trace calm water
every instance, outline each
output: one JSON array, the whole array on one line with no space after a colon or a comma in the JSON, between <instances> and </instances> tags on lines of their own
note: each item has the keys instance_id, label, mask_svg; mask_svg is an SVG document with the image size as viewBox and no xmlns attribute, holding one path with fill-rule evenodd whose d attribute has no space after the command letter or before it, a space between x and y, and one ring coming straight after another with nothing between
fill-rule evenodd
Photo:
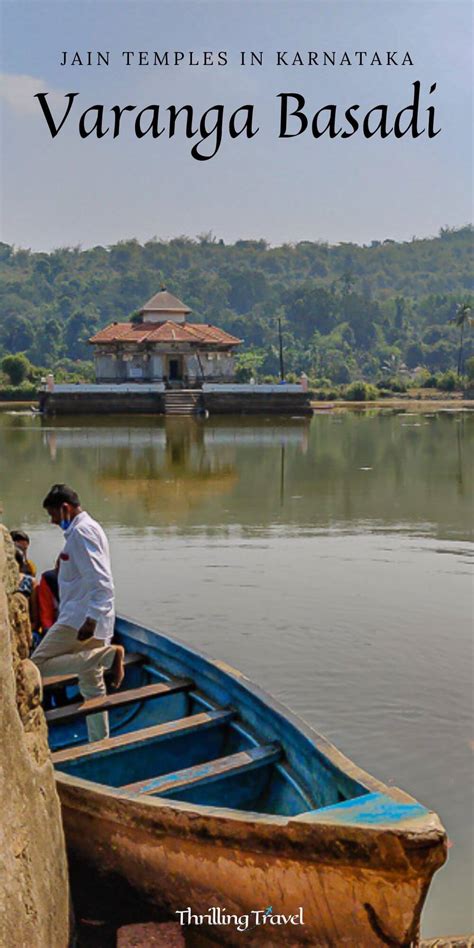
<instances>
[{"instance_id":1,"label":"calm water","mask_svg":"<svg viewBox=\"0 0 474 948\"><path fill-rule=\"evenodd\" d=\"M397 413L332 414L306 419L271 420L115 419L42 420L31 415L0 413L0 491L6 524L26 528L32 536L32 557L42 569L51 565L61 545L61 532L48 525L40 503L52 482L69 482L79 491L85 507L104 524L110 538L120 611L175 635L239 667L307 720L364 768L383 780L400 786L440 813L452 841L448 866L435 878L424 917L424 936L471 932L472 838L472 689L470 495L474 414L427 412L423 414Z\"/></svg>"}]
</instances>

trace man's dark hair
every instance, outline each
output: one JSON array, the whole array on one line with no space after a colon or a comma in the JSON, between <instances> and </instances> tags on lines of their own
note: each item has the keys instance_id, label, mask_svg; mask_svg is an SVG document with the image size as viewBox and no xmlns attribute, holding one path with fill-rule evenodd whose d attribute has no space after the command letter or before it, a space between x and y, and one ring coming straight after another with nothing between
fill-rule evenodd
<instances>
[{"instance_id":1,"label":"man's dark hair","mask_svg":"<svg viewBox=\"0 0 474 948\"><path fill-rule=\"evenodd\" d=\"M64 484L54 484L43 501L43 508L48 509L59 509L65 502L72 506L76 507L80 506L80 500L78 494L71 488Z\"/></svg>"},{"instance_id":2,"label":"man's dark hair","mask_svg":"<svg viewBox=\"0 0 474 948\"><path fill-rule=\"evenodd\" d=\"M13 530L9 532L11 537L14 542L21 541L27 542L29 545L30 539L29 535L25 532L21 530Z\"/></svg>"}]
</instances>

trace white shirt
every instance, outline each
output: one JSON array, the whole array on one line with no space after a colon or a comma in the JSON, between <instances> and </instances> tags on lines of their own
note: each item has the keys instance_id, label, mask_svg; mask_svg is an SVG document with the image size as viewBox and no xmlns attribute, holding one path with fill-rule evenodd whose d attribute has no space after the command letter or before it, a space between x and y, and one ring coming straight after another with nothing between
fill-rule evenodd
<instances>
[{"instance_id":1,"label":"white shirt","mask_svg":"<svg viewBox=\"0 0 474 948\"><path fill-rule=\"evenodd\" d=\"M108 542L102 527L83 510L74 518L64 534L66 543L60 555L59 580L59 588L60 598L58 623L79 630L87 617L96 620L97 624L94 636L108 643L113 637L115 615L114 604L114 586L112 577Z\"/></svg>"}]
</instances>

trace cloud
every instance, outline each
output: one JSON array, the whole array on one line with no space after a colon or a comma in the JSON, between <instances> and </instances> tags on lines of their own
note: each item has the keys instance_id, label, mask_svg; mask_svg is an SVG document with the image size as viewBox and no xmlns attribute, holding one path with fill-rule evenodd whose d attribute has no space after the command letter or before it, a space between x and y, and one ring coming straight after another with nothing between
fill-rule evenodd
<instances>
[{"instance_id":1,"label":"cloud","mask_svg":"<svg viewBox=\"0 0 474 948\"><path fill-rule=\"evenodd\" d=\"M63 94L55 90L50 89L47 82L39 78L26 75L4 73L0 75L0 98L15 112L21 115L26 115L39 114L38 105L38 101L33 97L39 92L51 92L51 102L58 101Z\"/></svg>"}]
</instances>

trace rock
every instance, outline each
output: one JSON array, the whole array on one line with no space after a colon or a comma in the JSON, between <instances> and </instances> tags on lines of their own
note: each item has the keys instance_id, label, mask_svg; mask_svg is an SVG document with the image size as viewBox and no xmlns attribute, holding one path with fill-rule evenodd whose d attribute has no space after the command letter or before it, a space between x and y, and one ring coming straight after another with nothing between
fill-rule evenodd
<instances>
[{"instance_id":1,"label":"rock","mask_svg":"<svg viewBox=\"0 0 474 948\"><path fill-rule=\"evenodd\" d=\"M18 572L12 543L6 528L0 525L0 692L2 696L0 707L0 808L2 828L0 847L0 944L17 948L66 948L69 942L69 894L66 856L60 809L48 747L45 719L40 705L41 687L37 669L28 659L31 637L27 600L17 590Z\"/></svg>"},{"instance_id":2,"label":"rock","mask_svg":"<svg viewBox=\"0 0 474 948\"><path fill-rule=\"evenodd\" d=\"M165 923L148 922L143 924L132 924L120 928L117 933L117 948L156 948L184 948L185 942L181 926L175 922Z\"/></svg>"}]
</instances>

